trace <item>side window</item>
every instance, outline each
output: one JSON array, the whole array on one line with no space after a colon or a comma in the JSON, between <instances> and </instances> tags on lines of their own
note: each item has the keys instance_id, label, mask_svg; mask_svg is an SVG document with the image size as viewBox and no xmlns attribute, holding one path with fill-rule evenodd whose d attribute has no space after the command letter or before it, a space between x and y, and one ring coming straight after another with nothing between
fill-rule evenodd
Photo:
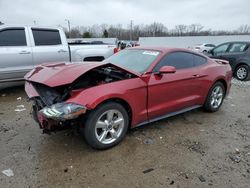
<instances>
[{"instance_id":1,"label":"side window","mask_svg":"<svg viewBox=\"0 0 250 188\"><path fill-rule=\"evenodd\" d=\"M33 27L32 31L35 43L36 46L51 45L59 45L61 44L61 40L59 31L57 30L38 29L34 29Z\"/></svg>"},{"instance_id":2,"label":"side window","mask_svg":"<svg viewBox=\"0 0 250 188\"><path fill-rule=\"evenodd\" d=\"M24 29L6 29L1 31L0 32L0 46L27 46L26 40L25 31Z\"/></svg>"},{"instance_id":3,"label":"side window","mask_svg":"<svg viewBox=\"0 0 250 188\"><path fill-rule=\"evenodd\" d=\"M185 52L176 52L168 54L155 66L154 71L155 72L159 71L162 66L174 66L177 70L180 69L189 68L194 66L193 57L193 55L189 53Z\"/></svg>"},{"instance_id":4,"label":"side window","mask_svg":"<svg viewBox=\"0 0 250 188\"><path fill-rule=\"evenodd\" d=\"M227 50L229 46L229 44L224 44L222 45L221 45L215 48L214 49L213 51L214 55L222 53L225 53Z\"/></svg>"},{"instance_id":5,"label":"side window","mask_svg":"<svg viewBox=\"0 0 250 188\"><path fill-rule=\"evenodd\" d=\"M193 55L194 59L194 63L196 67L197 66L203 65L207 63L207 59L204 57L196 55Z\"/></svg>"},{"instance_id":6,"label":"side window","mask_svg":"<svg viewBox=\"0 0 250 188\"><path fill-rule=\"evenodd\" d=\"M246 48L247 44L246 46L246 43L235 43L233 44L232 44L229 50L229 52L243 52Z\"/></svg>"}]
</instances>

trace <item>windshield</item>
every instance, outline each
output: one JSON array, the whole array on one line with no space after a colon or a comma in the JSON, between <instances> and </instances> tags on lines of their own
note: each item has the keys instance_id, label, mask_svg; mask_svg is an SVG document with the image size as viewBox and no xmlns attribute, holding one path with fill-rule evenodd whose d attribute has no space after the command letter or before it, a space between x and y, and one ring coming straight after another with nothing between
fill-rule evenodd
<instances>
[{"instance_id":1,"label":"windshield","mask_svg":"<svg viewBox=\"0 0 250 188\"><path fill-rule=\"evenodd\" d=\"M134 50L123 50L116 54L115 54L107 59L105 61L125 68L136 72L143 73L147 70L150 65L154 62L159 55L160 53L159 51L136 49L137 50L133 49Z\"/></svg>"}]
</instances>

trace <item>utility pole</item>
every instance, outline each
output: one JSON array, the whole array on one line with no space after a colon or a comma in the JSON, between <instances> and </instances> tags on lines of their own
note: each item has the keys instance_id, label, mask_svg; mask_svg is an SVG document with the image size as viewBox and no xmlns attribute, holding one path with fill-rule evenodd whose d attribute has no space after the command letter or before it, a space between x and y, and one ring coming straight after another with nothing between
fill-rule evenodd
<instances>
[{"instance_id":1,"label":"utility pole","mask_svg":"<svg viewBox=\"0 0 250 188\"><path fill-rule=\"evenodd\" d=\"M132 41L132 37L133 25L133 20L131 20L130 23L130 41Z\"/></svg>"},{"instance_id":2,"label":"utility pole","mask_svg":"<svg viewBox=\"0 0 250 188\"><path fill-rule=\"evenodd\" d=\"M70 39L71 34L70 21L71 20L65 19L66 23L67 21L68 27L69 37Z\"/></svg>"}]
</instances>

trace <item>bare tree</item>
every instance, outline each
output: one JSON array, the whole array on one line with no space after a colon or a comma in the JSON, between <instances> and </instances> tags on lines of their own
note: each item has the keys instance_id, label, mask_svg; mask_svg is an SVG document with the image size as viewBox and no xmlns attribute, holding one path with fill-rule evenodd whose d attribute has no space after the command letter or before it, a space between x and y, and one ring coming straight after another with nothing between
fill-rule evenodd
<instances>
[{"instance_id":1,"label":"bare tree","mask_svg":"<svg viewBox=\"0 0 250 188\"><path fill-rule=\"evenodd\" d=\"M187 31L187 26L185 25L176 25L175 27L175 31L178 36L183 36Z\"/></svg>"},{"instance_id":2,"label":"bare tree","mask_svg":"<svg viewBox=\"0 0 250 188\"><path fill-rule=\"evenodd\" d=\"M166 26L161 23L155 22L146 25L140 24L142 25L133 25L132 31L129 24L127 28L123 28L121 24L113 25L104 24L98 25L97 24L90 26L78 26L71 29L71 36L68 32L66 28L64 28L67 36L70 36L73 38L85 36L83 37L112 37L117 38L121 40L129 40L132 36L132 40L137 40L141 37L149 37L172 36L193 36L200 35L198 36L221 35L229 35L246 34L250 34L250 26L245 24L240 26L237 30L232 31L220 30L214 30L208 29L204 30L204 26L200 24L194 24L188 25L180 24L173 27L174 28L169 30Z\"/></svg>"},{"instance_id":3,"label":"bare tree","mask_svg":"<svg viewBox=\"0 0 250 188\"><path fill-rule=\"evenodd\" d=\"M238 30L238 33L243 34L249 34L250 32L250 26L246 24L242 25L238 28L237 32Z\"/></svg>"}]
</instances>

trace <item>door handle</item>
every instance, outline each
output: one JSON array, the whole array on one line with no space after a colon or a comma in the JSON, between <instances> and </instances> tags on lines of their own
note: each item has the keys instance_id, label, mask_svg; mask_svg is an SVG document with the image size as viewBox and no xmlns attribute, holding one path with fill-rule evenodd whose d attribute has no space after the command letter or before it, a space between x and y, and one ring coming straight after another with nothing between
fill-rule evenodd
<instances>
[{"instance_id":1,"label":"door handle","mask_svg":"<svg viewBox=\"0 0 250 188\"><path fill-rule=\"evenodd\" d=\"M68 51L61 49L57 51L59 52L57 53L66 53Z\"/></svg>"},{"instance_id":2,"label":"door handle","mask_svg":"<svg viewBox=\"0 0 250 188\"><path fill-rule=\"evenodd\" d=\"M199 74L194 74L196 75L192 75L192 77L197 78L201 77L200 76Z\"/></svg>"},{"instance_id":3,"label":"door handle","mask_svg":"<svg viewBox=\"0 0 250 188\"><path fill-rule=\"evenodd\" d=\"M30 54L32 52L26 51L23 51L19 52L19 54Z\"/></svg>"}]
</instances>

